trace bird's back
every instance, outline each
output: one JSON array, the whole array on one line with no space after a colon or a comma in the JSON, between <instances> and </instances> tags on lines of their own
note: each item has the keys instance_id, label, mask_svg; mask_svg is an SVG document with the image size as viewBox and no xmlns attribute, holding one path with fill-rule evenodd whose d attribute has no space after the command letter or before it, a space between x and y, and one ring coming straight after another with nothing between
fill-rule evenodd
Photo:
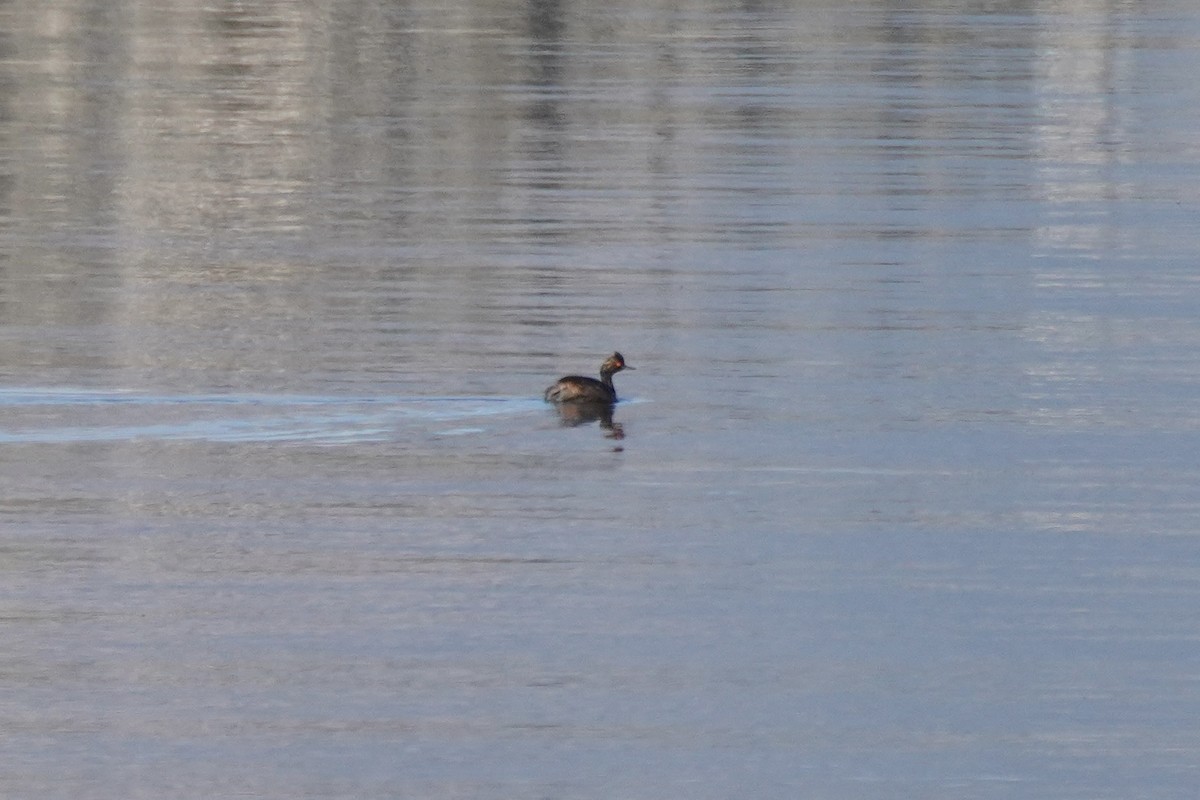
<instances>
[{"instance_id":1,"label":"bird's back","mask_svg":"<svg viewBox=\"0 0 1200 800\"><path fill-rule=\"evenodd\" d=\"M564 377L546 389L544 397L547 402L595 401L615 402L615 392L599 380L589 377L572 375Z\"/></svg>"}]
</instances>

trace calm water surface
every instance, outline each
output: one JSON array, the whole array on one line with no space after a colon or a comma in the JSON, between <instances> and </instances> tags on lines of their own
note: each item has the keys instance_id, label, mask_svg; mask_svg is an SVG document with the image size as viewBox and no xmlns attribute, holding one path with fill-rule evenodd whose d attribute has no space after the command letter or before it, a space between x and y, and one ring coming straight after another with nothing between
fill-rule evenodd
<instances>
[{"instance_id":1,"label":"calm water surface","mask_svg":"<svg viewBox=\"0 0 1200 800\"><path fill-rule=\"evenodd\" d=\"M1200 402L1200 10L1187 1L1037 0L1016 3L748 2L207 3L54 2L0 6L0 750L0 793L13 798L520 798L1191 798L1200 779ZM619 375L614 425L569 424L539 400L542 388L564 372L592 373L614 348L639 369Z\"/></svg>"}]
</instances>

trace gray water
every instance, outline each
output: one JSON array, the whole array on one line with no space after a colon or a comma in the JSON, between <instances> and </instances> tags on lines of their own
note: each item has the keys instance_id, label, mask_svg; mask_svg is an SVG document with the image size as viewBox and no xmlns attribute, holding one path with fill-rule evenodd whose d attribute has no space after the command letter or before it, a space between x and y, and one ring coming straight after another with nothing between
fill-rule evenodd
<instances>
[{"instance_id":1,"label":"gray water","mask_svg":"<svg viewBox=\"0 0 1200 800\"><path fill-rule=\"evenodd\" d=\"M16 798L1193 798L1200 771L1200 80L1200 9L1191 1L867 2L224 2L188 4L48 0L0 7L0 795ZM613 424L564 419L540 400L543 388L562 373L591 373L615 349L638 369L620 374Z\"/></svg>"}]
</instances>

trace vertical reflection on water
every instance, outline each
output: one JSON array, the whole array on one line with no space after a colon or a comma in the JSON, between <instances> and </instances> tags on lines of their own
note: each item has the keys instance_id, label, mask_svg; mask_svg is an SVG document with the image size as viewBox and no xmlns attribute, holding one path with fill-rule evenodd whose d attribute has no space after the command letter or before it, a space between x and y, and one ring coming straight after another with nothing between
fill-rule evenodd
<instances>
[{"instance_id":1,"label":"vertical reflection on water","mask_svg":"<svg viewBox=\"0 0 1200 800\"><path fill-rule=\"evenodd\" d=\"M6 66L14 55L14 45L11 32L0 28L0 236L7 236L11 229L11 220L16 182L16 170L19 159L12 154L16 150L13 131L15 95L15 80ZM10 271L9 261L13 255L9 248L0 247L0 314L7 318L9 313L8 290Z\"/></svg>"},{"instance_id":2,"label":"vertical reflection on water","mask_svg":"<svg viewBox=\"0 0 1200 800\"><path fill-rule=\"evenodd\" d=\"M1037 123L1031 132L1035 169L1032 195L1042 211L1031 236L1036 268L1031 285L1038 302L1025 334L1038 353L1028 366L1030 420L1061 430L1118 430L1130 425L1129 408L1140 408L1135 425L1153 428L1188 427L1191 414L1179 391L1199 364L1192 344L1198 331L1190 315L1169 298L1185 295L1195 272L1187 243L1196 222L1189 210L1200 196L1193 180L1179 176L1171 166L1195 147L1163 129L1159 121L1170 118L1188 128L1178 112L1199 121L1196 83L1157 69L1143 44L1150 38L1166 35L1178 22L1165 7L1162 16L1147 16L1124 3L1080 3L1069 6L1051 5L1037 15L1032 91ZM1150 396L1141 392L1152 370L1164 383ZM1164 115L1160 98L1170 96L1172 110ZM1145 84L1149 73L1158 74L1153 90Z\"/></svg>"},{"instance_id":3,"label":"vertical reflection on water","mask_svg":"<svg viewBox=\"0 0 1200 800\"><path fill-rule=\"evenodd\" d=\"M1044 251L1069 250L1094 259L1128 249L1132 245L1120 224L1102 211L1102 201L1128 198L1131 188L1120 176L1118 166L1132 145L1124 121L1117 112L1119 95L1128 91L1130 63L1129 36L1122 23L1128 12L1119 8L1086 7L1068 15L1055 11L1041 16L1034 53L1036 69L1034 88L1037 100L1038 123L1034 131L1039 180L1036 191L1048 210L1036 231L1037 242Z\"/></svg>"},{"instance_id":4,"label":"vertical reflection on water","mask_svg":"<svg viewBox=\"0 0 1200 800\"><path fill-rule=\"evenodd\" d=\"M563 108L567 95L563 85L566 54L564 6L555 0L540 0L528 4L527 33L528 37L526 78L518 93L528 95L523 102L522 116L529 126L526 140L517 152L510 154L509 161L524 159L527 163L520 178L512 182L531 192L553 198L568 186L565 176L568 171L568 148L565 139L568 120ZM567 204L561 200L529 206L519 226L520 237L534 244L548 244L570 238L562 223L562 214Z\"/></svg>"},{"instance_id":5,"label":"vertical reflection on water","mask_svg":"<svg viewBox=\"0 0 1200 800\"><path fill-rule=\"evenodd\" d=\"M312 92L320 61L309 58L321 41L304 7L291 4L234 5L172 10L165 40L153 14L131 37L141 69L157 79L138 82L126 99L137 124L130 127L133 172L122 196L127 229L160 233L181 232L205 239L196 245L217 255L241 250L240 236L297 231L307 219L306 192L328 142L314 122L322 118L319 96ZM149 252L162 252L152 241Z\"/></svg>"}]
</instances>

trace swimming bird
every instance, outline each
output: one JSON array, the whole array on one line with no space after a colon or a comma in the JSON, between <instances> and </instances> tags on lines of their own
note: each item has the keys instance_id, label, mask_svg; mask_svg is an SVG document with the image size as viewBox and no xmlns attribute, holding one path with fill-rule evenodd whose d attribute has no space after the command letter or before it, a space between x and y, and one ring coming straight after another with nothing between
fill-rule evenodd
<instances>
[{"instance_id":1,"label":"swimming bird","mask_svg":"<svg viewBox=\"0 0 1200 800\"><path fill-rule=\"evenodd\" d=\"M563 377L545 390L544 399L548 402L558 403L579 402L602 403L615 404L618 398L612 380L614 374L624 369L635 369L627 365L620 352L615 352L602 363L600 370L600 381L590 377L574 375Z\"/></svg>"}]
</instances>

